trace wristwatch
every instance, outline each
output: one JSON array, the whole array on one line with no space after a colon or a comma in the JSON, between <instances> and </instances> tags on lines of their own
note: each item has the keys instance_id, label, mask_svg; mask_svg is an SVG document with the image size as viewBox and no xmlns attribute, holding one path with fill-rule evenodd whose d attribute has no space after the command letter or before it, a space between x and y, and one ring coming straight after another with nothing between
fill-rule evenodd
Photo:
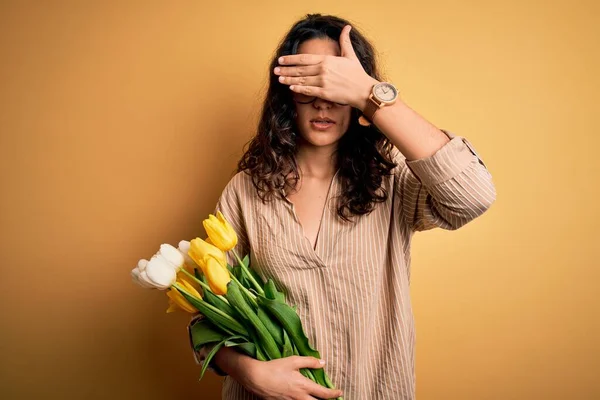
<instances>
[{"instance_id":1,"label":"wristwatch","mask_svg":"<svg viewBox=\"0 0 600 400\"><path fill-rule=\"evenodd\" d=\"M388 82L379 82L373 86L365 108L359 119L359 123L364 126L368 126L372 123L375 112L383 107L394 104L398 97L398 92L395 86Z\"/></svg>"}]
</instances>

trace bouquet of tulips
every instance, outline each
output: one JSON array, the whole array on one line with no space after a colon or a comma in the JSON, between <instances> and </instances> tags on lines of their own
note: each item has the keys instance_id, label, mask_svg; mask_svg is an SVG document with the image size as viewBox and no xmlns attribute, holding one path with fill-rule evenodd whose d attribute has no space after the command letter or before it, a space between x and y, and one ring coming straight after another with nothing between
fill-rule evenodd
<instances>
[{"instance_id":1,"label":"bouquet of tulips","mask_svg":"<svg viewBox=\"0 0 600 400\"><path fill-rule=\"evenodd\" d=\"M284 294L278 290L271 278L266 282L250 267L247 254L243 259L233 250L238 240L236 233L221 213L217 211L217 216L211 215L202 223L209 237L205 240L198 238L189 241L182 240L176 248L168 244L162 244L159 251L149 260L142 259L132 271L132 279L143 287L165 290L170 303L167 313L179 308L192 314L201 313L204 317L191 327L192 343L196 351L206 345L213 345L203 364L200 379L204 376L207 367L216 353L222 346L235 347L245 354L262 361L297 355L320 358L319 352L312 348L304 332L301 321L294 308L286 303ZM330 388L334 386L323 369L305 369L299 370L304 376L321 385ZM232 266L227 263L226 254L230 250L237 260L237 265Z\"/></svg>"}]
</instances>

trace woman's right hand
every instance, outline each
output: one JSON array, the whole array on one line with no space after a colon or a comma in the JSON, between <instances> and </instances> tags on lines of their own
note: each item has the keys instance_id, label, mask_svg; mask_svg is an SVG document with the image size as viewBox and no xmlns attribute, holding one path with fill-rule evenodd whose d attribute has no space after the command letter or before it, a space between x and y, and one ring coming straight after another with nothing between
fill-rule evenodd
<instances>
[{"instance_id":1,"label":"woman's right hand","mask_svg":"<svg viewBox=\"0 0 600 400\"><path fill-rule=\"evenodd\" d=\"M291 356L283 358L267 361L252 360L244 370L238 370L238 376L234 378L248 390L267 400L299 400L332 399L342 396L342 391L338 389L330 389L322 386L303 376L298 370L302 368L320 369L324 366L317 357Z\"/></svg>"}]
</instances>

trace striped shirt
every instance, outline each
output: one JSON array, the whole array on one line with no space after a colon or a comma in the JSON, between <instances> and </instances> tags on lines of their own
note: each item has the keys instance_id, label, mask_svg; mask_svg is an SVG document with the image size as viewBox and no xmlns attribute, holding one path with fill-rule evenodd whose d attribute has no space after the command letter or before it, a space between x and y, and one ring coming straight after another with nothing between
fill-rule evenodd
<instances>
[{"instance_id":1,"label":"striped shirt","mask_svg":"<svg viewBox=\"0 0 600 400\"><path fill-rule=\"evenodd\" d=\"M295 305L311 344L327 362L325 370L336 387L342 389L346 400L382 399L405 400L415 399L415 326L409 293L411 256L410 247L413 233L438 227L449 230L457 229L485 212L495 200L495 188L490 173L472 146L465 138L443 131L451 140L430 157L409 161L394 147L394 160L398 165L390 176L384 177L382 184L388 192L388 200L377 204L370 214L361 216L348 223L337 217L335 196L340 188L336 173L330 186L315 249L305 235L293 205L286 197L263 203L258 196L249 175L240 171L227 184L216 207L229 220L239 236L237 251L242 254L251 254L251 266L265 278L272 278L278 287L286 292L288 304ZM222 396L223 400L248 400L259 399L227 375L223 383ZM207 352L205 347L196 358L201 364Z\"/></svg>"}]
</instances>

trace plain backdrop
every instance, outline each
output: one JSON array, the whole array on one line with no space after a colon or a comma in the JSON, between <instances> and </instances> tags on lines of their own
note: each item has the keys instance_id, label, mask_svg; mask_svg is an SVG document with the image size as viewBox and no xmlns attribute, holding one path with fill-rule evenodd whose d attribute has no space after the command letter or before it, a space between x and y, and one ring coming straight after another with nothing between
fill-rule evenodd
<instances>
[{"instance_id":1,"label":"plain backdrop","mask_svg":"<svg viewBox=\"0 0 600 400\"><path fill-rule=\"evenodd\" d=\"M0 266L1 270L0 391L1 399L220 399L220 378L210 374L201 382L186 339L187 314L166 314L166 295L135 286L128 275L139 259L151 257L160 245L205 235L201 222L212 210L246 143L254 135L273 51L293 22L310 12L330 13L349 19L375 44L385 77L397 85L404 101L437 126L469 139L485 162L497 186L497 200L484 215L455 232L436 230L416 234L413 247L411 292L417 327L417 393L419 400L458 399L465 400L600 399L598 267L599 141L595 118L599 117L600 3L596 1L409 1L347 2L321 1L286 2L116 1L6 1L0 1Z\"/></svg>"}]
</instances>

